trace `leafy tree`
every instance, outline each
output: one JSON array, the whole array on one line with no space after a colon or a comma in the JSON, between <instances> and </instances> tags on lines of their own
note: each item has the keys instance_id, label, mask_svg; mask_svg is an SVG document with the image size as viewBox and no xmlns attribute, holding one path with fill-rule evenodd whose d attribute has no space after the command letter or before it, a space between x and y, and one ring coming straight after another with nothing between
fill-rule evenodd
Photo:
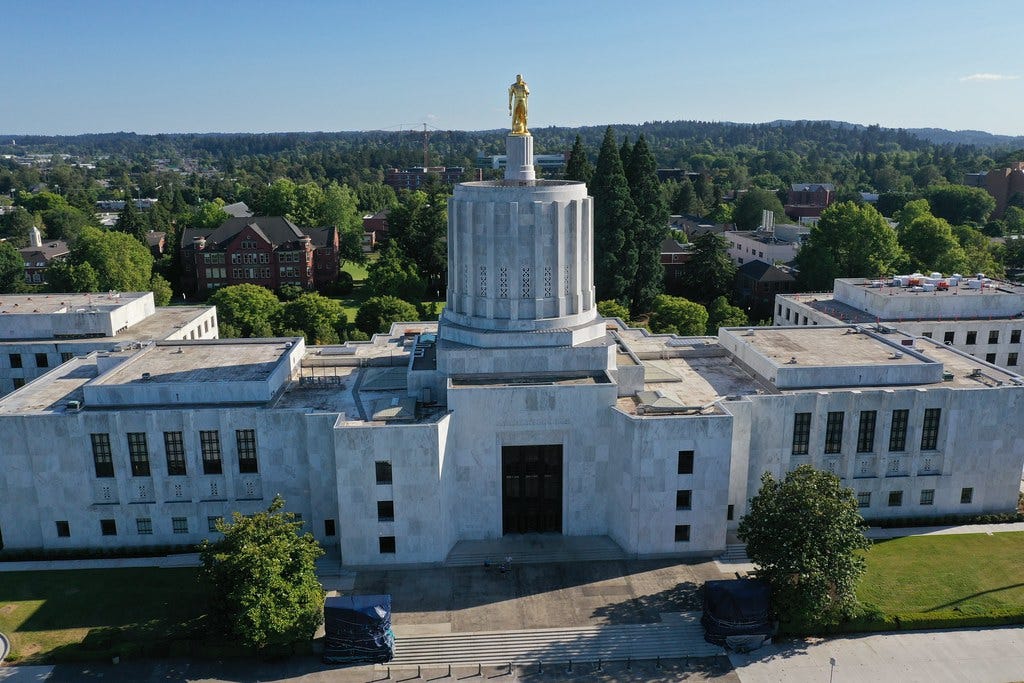
<instances>
[{"instance_id":1,"label":"leafy tree","mask_svg":"<svg viewBox=\"0 0 1024 683\"><path fill-rule=\"evenodd\" d=\"M827 208L811 231L796 258L799 271L799 280L804 288L818 291L831 290L835 277L876 277L891 274L904 257L895 232L878 211L868 204L858 205L851 202L840 202Z\"/></svg>"},{"instance_id":2,"label":"leafy tree","mask_svg":"<svg viewBox=\"0 0 1024 683\"><path fill-rule=\"evenodd\" d=\"M172 288L169 282L159 274L154 273L151 278L149 289L153 292L154 298L154 302L156 306L166 306L170 303L173 293Z\"/></svg>"},{"instance_id":3,"label":"leafy tree","mask_svg":"<svg viewBox=\"0 0 1024 683\"><path fill-rule=\"evenodd\" d=\"M708 312L704 306L681 297L676 297L662 294L656 297L653 310L649 320L650 329L656 333L665 333L686 336L700 336L705 334L708 320Z\"/></svg>"},{"instance_id":4,"label":"leafy tree","mask_svg":"<svg viewBox=\"0 0 1024 683\"><path fill-rule=\"evenodd\" d=\"M952 272L969 273L976 273L981 272L996 278L1005 277L1005 269L1003 265L1004 255L1004 246L992 241L980 230L964 225L952 227L953 233L965 255L966 263Z\"/></svg>"},{"instance_id":5,"label":"leafy tree","mask_svg":"<svg viewBox=\"0 0 1024 683\"><path fill-rule=\"evenodd\" d=\"M667 234L668 210L662 198L656 171L657 165L642 133L633 147L629 167L625 170L631 196L637 209L637 218L631 240L637 247L637 270L630 290L630 308L634 315L648 311L656 295L663 291L664 269L660 261L661 243Z\"/></svg>"},{"instance_id":6,"label":"leafy tree","mask_svg":"<svg viewBox=\"0 0 1024 683\"><path fill-rule=\"evenodd\" d=\"M85 227L95 224L91 216L76 207L70 206L62 206L43 212L43 220L45 224L47 238L73 241Z\"/></svg>"},{"instance_id":7,"label":"leafy tree","mask_svg":"<svg viewBox=\"0 0 1024 683\"><path fill-rule=\"evenodd\" d=\"M224 202L220 199L210 202L206 202L195 208L190 219L190 223L193 228L209 230L215 229L231 217L223 210Z\"/></svg>"},{"instance_id":8,"label":"leafy tree","mask_svg":"<svg viewBox=\"0 0 1024 683\"><path fill-rule=\"evenodd\" d=\"M728 256L728 241L721 235L709 232L697 237L693 241L693 255L682 277L682 291L691 299L701 302L709 302L719 296L727 295L731 291L736 272L736 266Z\"/></svg>"},{"instance_id":9,"label":"leafy tree","mask_svg":"<svg viewBox=\"0 0 1024 683\"><path fill-rule=\"evenodd\" d=\"M415 264L420 275L426 280L430 291L445 289L447 272L447 208L446 193L440 185L433 185L426 191L403 193L398 206L388 214L389 236L406 257Z\"/></svg>"},{"instance_id":10,"label":"leafy tree","mask_svg":"<svg viewBox=\"0 0 1024 683\"><path fill-rule=\"evenodd\" d=\"M630 321L630 310L617 301L611 300L606 300L597 302L598 313L602 316L608 318L618 318L624 321Z\"/></svg>"},{"instance_id":11,"label":"leafy tree","mask_svg":"<svg viewBox=\"0 0 1024 683\"><path fill-rule=\"evenodd\" d=\"M306 292L301 286L293 284L285 284L280 287L277 292L278 298L283 302L292 301Z\"/></svg>"},{"instance_id":12,"label":"leafy tree","mask_svg":"<svg viewBox=\"0 0 1024 683\"><path fill-rule=\"evenodd\" d=\"M391 324L395 322L414 321L417 316L417 311L414 305L393 296L375 296L364 302L357 312L355 323L356 328L369 336L390 329Z\"/></svg>"},{"instance_id":13,"label":"leafy tree","mask_svg":"<svg viewBox=\"0 0 1024 683\"><path fill-rule=\"evenodd\" d=\"M27 245L29 232L32 227L42 227L41 216L34 215L21 207L16 207L14 210L0 217L0 236L16 247Z\"/></svg>"},{"instance_id":14,"label":"leafy tree","mask_svg":"<svg viewBox=\"0 0 1024 683\"><path fill-rule=\"evenodd\" d=\"M398 201L397 195L392 187L380 182L360 183L356 188L359 210L366 212L375 212L392 208L397 205Z\"/></svg>"},{"instance_id":15,"label":"leafy tree","mask_svg":"<svg viewBox=\"0 0 1024 683\"><path fill-rule=\"evenodd\" d=\"M748 319L743 309L730 304L725 296L719 296L713 300L707 308L708 314L707 335L717 335L719 327L740 327L748 324Z\"/></svg>"},{"instance_id":16,"label":"leafy tree","mask_svg":"<svg viewBox=\"0 0 1024 683\"><path fill-rule=\"evenodd\" d=\"M802 464L779 481L766 472L761 478L761 489L750 501L749 512L740 520L738 536L747 546L747 554L756 566L757 576L772 585L774 607L784 621L811 624L831 623L852 615L856 606L855 587L865 568L865 562L859 552L871 546L863 531L864 526L853 491L844 487L835 475Z\"/></svg>"},{"instance_id":17,"label":"leafy tree","mask_svg":"<svg viewBox=\"0 0 1024 683\"><path fill-rule=\"evenodd\" d=\"M145 220L129 193L126 192L125 200L125 204L119 215L116 227L117 231L135 236L138 240L141 235L141 241L145 242Z\"/></svg>"},{"instance_id":18,"label":"leafy tree","mask_svg":"<svg viewBox=\"0 0 1024 683\"><path fill-rule=\"evenodd\" d=\"M20 253L13 245L7 242L0 242L0 292L7 293L16 291L25 281L25 262Z\"/></svg>"},{"instance_id":19,"label":"leafy tree","mask_svg":"<svg viewBox=\"0 0 1024 683\"><path fill-rule=\"evenodd\" d=\"M235 511L231 522L218 521L217 529L224 537L214 542L206 540L200 546L201 574L208 588L211 620L224 634L247 646L259 649L275 645L287 645L311 638L322 621L324 593L315 573L315 562L324 552L311 533L301 533L302 522L292 513L284 512L284 500L276 495L268 510L247 516Z\"/></svg>"},{"instance_id":20,"label":"leafy tree","mask_svg":"<svg viewBox=\"0 0 1024 683\"><path fill-rule=\"evenodd\" d=\"M688 177L684 177L678 184L678 188L671 202L670 207L672 213L676 215L680 215L694 212L694 206L697 201L695 189L693 184Z\"/></svg>"},{"instance_id":21,"label":"leafy tree","mask_svg":"<svg viewBox=\"0 0 1024 683\"><path fill-rule=\"evenodd\" d=\"M209 299L209 303L216 305L221 336L227 337L224 325L230 331L236 330L239 337L273 337L272 321L276 320L282 308L281 302L269 289L249 283L219 288Z\"/></svg>"},{"instance_id":22,"label":"leafy tree","mask_svg":"<svg viewBox=\"0 0 1024 683\"><path fill-rule=\"evenodd\" d=\"M144 291L149 289L154 259L149 249L132 236L121 232L103 230L87 226L81 233L78 239L71 245L68 260L77 267L87 263L94 269L99 290Z\"/></svg>"},{"instance_id":23,"label":"leafy tree","mask_svg":"<svg viewBox=\"0 0 1024 683\"><path fill-rule=\"evenodd\" d=\"M308 345L337 343L343 337L348 321L339 301L325 297L317 293L305 293L283 305L279 318L279 328L301 330Z\"/></svg>"},{"instance_id":24,"label":"leafy tree","mask_svg":"<svg viewBox=\"0 0 1024 683\"><path fill-rule=\"evenodd\" d=\"M626 239L637 219L637 213L623 169L619 150L616 146L613 129L609 126L606 130L590 189L594 199L594 227L595 287L598 300L614 300L625 301L629 299L631 284L637 271L637 247Z\"/></svg>"},{"instance_id":25,"label":"leafy tree","mask_svg":"<svg viewBox=\"0 0 1024 683\"><path fill-rule=\"evenodd\" d=\"M1004 214L1004 218L1006 225L1006 232L1013 234L1020 234L1024 233L1024 209L1014 206L1008 206Z\"/></svg>"},{"instance_id":26,"label":"leafy tree","mask_svg":"<svg viewBox=\"0 0 1024 683\"><path fill-rule=\"evenodd\" d=\"M391 295L407 301L413 302L423 300L426 284L419 275L416 264L405 258L401 252L393 245L388 247L381 253L380 258L369 266L366 287L373 295L382 296Z\"/></svg>"},{"instance_id":27,"label":"leafy tree","mask_svg":"<svg viewBox=\"0 0 1024 683\"><path fill-rule=\"evenodd\" d=\"M931 211L935 216L945 219L953 224L976 223L984 223L995 208L996 204L995 200L985 189L960 185L947 184L927 188L924 194L931 207Z\"/></svg>"},{"instance_id":28,"label":"leafy tree","mask_svg":"<svg viewBox=\"0 0 1024 683\"><path fill-rule=\"evenodd\" d=\"M775 215L775 219L779 221L785 219L784 207L774 192L765 189L751 188L737 200L732 216L732 220L738 230L755 230L762 224L762 211L771 210Z\"/></svg>"},{"instance_id":29,"label":"leafy tree","mask_svg":"<svg viewBox=\"0 0 1024 683\"><path fill-rule=\"evenodd\" d=\"M907 269L911 271L926 272L936 271L948 273L961 272L967 267L966 254L955 237L952 228L947 221L927 213L916 217L907 226L901 223L898 234L899 243L906 254Z\"/></svg>"},{"instance_id":30,"label":"leafy tree","mask_svg":"<svg viewBox=\"0 0 1024 683\"><path fill-rule=\"evenodd\" d=\"M731 204L719 203L712 207L710 211L704 216L707 222L720 225L727 224L734 222L734 209Z\"/></svg>"},{"instance_id":31,"label":"leafy tree","mask_svg":"<svg viewBox=\"0 0 1024 683\"><path fill-rule=\"evenodd\" d=\"M75 264L66 259L54 260L47 268L45 277L48 290L54 292L99 292L99 278L95 269L87 262Z\"/></svg>"},{"instance_id":32,"label":"leafy tree","mask_svg":"<svg viewBox=\"0 0 1024 683\"><path fill-rule=\"evenodd\" d=\"M586 148L583 144L580 135L577 134L566 165L565 174L565 179L583 182L589 184L594 172L594 168L589 159Z\"/></svg>"}]
</instances>

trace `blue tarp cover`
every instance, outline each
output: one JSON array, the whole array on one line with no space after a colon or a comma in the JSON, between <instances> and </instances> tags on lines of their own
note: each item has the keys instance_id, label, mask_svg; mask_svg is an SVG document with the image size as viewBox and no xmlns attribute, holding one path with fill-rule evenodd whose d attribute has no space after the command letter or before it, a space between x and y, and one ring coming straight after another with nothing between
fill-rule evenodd
<instances>
[{"instance_id":1,"label":"blue tarp cover","mask_svg":"<svg viewBox=\"0 0 1024 683\"><path fill-rule=\"evenodd\" d=\"M773 630L770 618L770 588L765 582L749 579L707 581L704 586L703 613L701 621L705 629L705 641L724 646L726 636L747 635L771 635Z\"/></svg>"},{"instance_id":2,"label":"blue tarp cover","mask_svg":"<svg viewBox=\"0 0 1024 683\"><path fill-rule=\"evenodd\" d=\"M324 661L331 663L383 663L391 660L394 655L394 636L391 630L391 595L353 595L325 599L325 640Z\"/></svg>"}]
</instances>

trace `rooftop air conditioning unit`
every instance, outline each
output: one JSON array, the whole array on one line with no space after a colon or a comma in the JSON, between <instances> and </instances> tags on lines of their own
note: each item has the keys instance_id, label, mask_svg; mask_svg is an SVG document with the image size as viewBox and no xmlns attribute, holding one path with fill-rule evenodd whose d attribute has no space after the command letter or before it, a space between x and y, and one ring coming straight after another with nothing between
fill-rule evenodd
<instances>
[{"instance_id":1,"label":"rooftop air conditioning unit","mask_svg":"<svg viewBox=\"0 0 1024 683\"><path fill-rule=\"evenodd\" d=\"M81 402L77 400L69 400L66 404L66 410L68 411L75 412L81 410Z\"/></svg>"}]
</instances>

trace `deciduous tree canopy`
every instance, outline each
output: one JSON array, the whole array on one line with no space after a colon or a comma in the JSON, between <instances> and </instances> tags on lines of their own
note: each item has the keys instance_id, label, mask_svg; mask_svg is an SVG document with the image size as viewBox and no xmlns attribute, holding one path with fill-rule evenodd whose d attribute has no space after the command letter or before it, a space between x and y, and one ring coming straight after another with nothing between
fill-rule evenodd
<instances>
[{"instance_id":1,"label":"deciduous tree canopy","mask_svg":"<svg viewBox=\"0 0 1024 683\"><path fill-rule=\"evenodd\" d=\"M852 490L844 487L835 475L802 464L778 482L769 472L762 475L760 491L750 501L749 512L740 520L738 536L747 546L747 554L755 565L757 575L772 586L774 607L783 620L809 624L830 623L851 615L856 607L855 587L865 568L864 558L858 552L871 546L863 531L863 522Z\"/></svg>"},{"instance_id":2,"label":"deciduous tree canopy","mask_svg":"<svg viewBox=\"0 0 1024 683\"><path fill-rule=\"evenodd\" d=\"M820 291L832 289L834 279L841 277L877 277L891 275L904 258L896 233L874 207L868 204L861 205L851 202L839 202L824 210L818 223L812 227L809 236L796 257L801 285L807 289Z\"/></svg>"}]
</instances>

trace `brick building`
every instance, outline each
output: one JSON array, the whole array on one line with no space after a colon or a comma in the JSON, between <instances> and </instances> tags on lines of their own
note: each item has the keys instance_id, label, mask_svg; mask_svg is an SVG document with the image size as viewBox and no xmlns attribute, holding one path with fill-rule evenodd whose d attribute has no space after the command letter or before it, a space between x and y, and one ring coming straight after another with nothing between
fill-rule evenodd
<instances>
[{"instance_id":1,"label":"brick building","mask_svg":"<svg viewBox=\"0 0 1024 683\"><path fill-rule=\"evenodd\" d=\"M1014 195L1019 193L1024 194L1024 162L1013 162L1008 168L995 169L985 173L974 173L965 175L965 184L985 189L996 199L996 205L992 218L999 218L1003 217L1009 201Z\"/></svg>"},{"instance_id":2,"label":"brick building","mask_svg":"<svg viewBox=\"0 0 1024 683\"><path fill-rule=\"evenodd\" d=\"M182 267L182 289L196 295L226 286L250 283L276 290L285 285L296 285L306 289L319 288L336 280L339 266L339 235L336 227L301 229L283 217L232 217L214 230L189 229L184 231L180 252Z\"/></svg>"},{"instance_id":3,"label":"brick building","mask_svg":"<svg viewBox=\"0 0 1024 683\"><path fill-rule=\"evenodd\" d=\"M784 208L786 215L795 220L802 218L811 218L820 217L822 211L835 201L835 190L833 185L829 183L793 183L788 191L786 204Z\"/></svg>"}]
</instances>

